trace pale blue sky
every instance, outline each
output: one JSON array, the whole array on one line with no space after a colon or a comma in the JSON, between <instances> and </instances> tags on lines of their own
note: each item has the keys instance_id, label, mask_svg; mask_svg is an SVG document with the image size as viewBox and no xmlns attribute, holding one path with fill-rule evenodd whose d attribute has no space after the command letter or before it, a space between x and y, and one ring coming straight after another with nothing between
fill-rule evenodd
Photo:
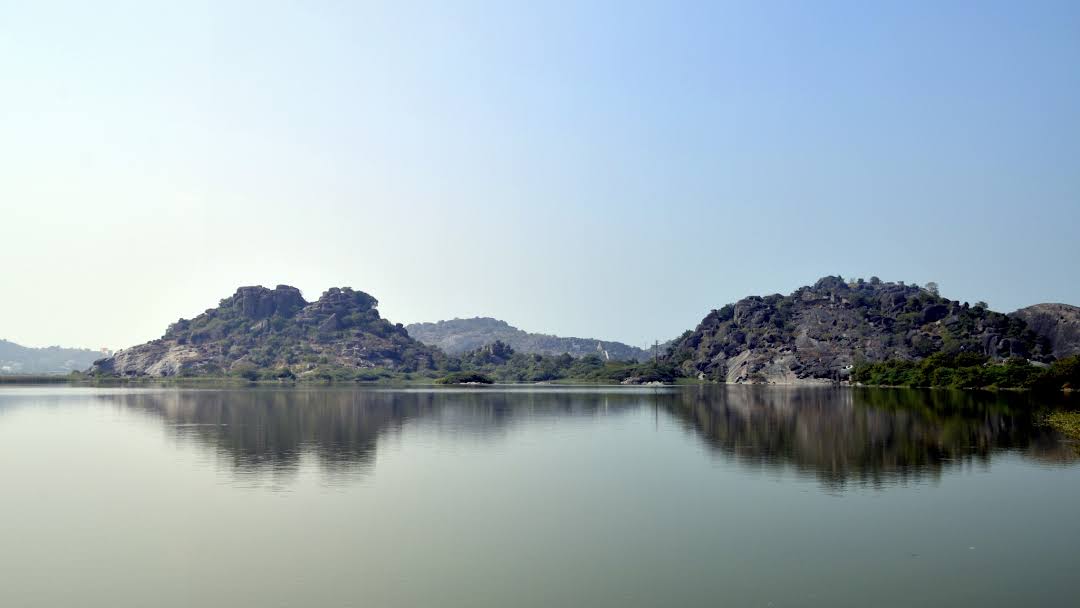
<instances>
[{"instance_id":1,"label":"pale blue sky","mask_svg":"<svg viewBox=\"0 0 1080 608\"><path fill-rule=\"evenodd\" d=\"M652 343L694 326L707 311L748 294L788 292L825 274L940 283L944 295L1007 310L1042 301L1080 302L1080 2L864 3L446 3L0 2L0 262L4 264L0 336L23 343L123 347L159 336L170 321L199 313L243 284L294 284L311 300L329 285L348 285L379 297L384 316L404 323L474 315L496 316L528 330Z\"/></svg>"}]
</instances>

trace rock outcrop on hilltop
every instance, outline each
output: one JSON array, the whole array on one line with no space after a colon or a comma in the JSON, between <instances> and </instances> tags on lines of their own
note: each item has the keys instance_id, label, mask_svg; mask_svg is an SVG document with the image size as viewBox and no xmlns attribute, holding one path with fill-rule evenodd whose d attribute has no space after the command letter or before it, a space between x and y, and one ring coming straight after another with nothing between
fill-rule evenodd
<instances>
[{"instance_id":1,"label":"rock outcrop on hilltop","mask_svg":"<svg viewBox=\"0 0 1080 608\"><path fill-rule=\"evenodd\" d=\"M459 355L494 343L498 341L510 345L516 352L556 356L566 354L577 357L595 354L606 360L626 361L631 360L643 361L653 356L649 351L622 343L588 338L564 337L526 332L498 319L483 317L446 320L433 323L417 323L406 326L409 335L426 344L437 347L451 355Z\"/></svg>"},{"instance_id":2,"label":"rock outcrop on hilltop","mask_svg":"<svg viewBox=\"0 0 1080 608\"><path fill-rule=\"evenodd\" d=\"M95 362L90 372L99 375L148 376L221 375L244 368L275 369L298 376L322 366L353 368L383 368L401 372L435 368L443 354L410 338L404 327L381 318L377 310L377 300L368 294L348 288L330 288L315 302L306 302L296 287L280 285L273 289L258 286L238 288L234 295L221 301L219 305L190 320L181 319L169 327L162 338L117 352L112 356Z\"/></svg>"},{"instance_id":3,"label":"rock outcrop on hilltop","mask_svg":"<svg viewBox=\"0 0 1080 608\"><path fill-rule=\"evenodd\" d=\"M1054 358L1048 341L1031 330L1022 318L943 298L934 289L870 279L847 282L839 277L824 277L811 286L803 287L788 295L752 296L710 312L695 329L686 333L671 345L664 360L678 365L683 373L693 377L737 383L750 382L795 383L806 381L843 379L857 361L916 360L938 352L976 352L997 359L1020 357L1044 362Z\"/></svg>"},{"instance_id":4,"label":"rock outcrop on hilltop","mask_svg":"<svg viewBox=\"0 0 1080 608\"><path fill-rule=\"evenodd\" d=\"M1047 340L1054 356L1060 358L1075 355L1080 355L1080 307L1057 303L1046 303L1030 306L1016 311L1011 315L1025 321L1030 329Z\"/></svg>"}]
</instances>

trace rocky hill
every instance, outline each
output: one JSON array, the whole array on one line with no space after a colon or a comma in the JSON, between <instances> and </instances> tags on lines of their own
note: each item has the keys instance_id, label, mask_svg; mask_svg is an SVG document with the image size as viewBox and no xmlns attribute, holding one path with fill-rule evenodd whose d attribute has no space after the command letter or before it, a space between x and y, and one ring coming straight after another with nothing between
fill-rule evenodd
<instances>
[{"instance_id":1,"label":"rocky hill","mask_svg":"<svg viewBox=\"0 0 1080 608\"><path fill-rule=\"evenodd\" d=\"M22 346L9 341L0 339L0 374L39 374L68 373L72 371L83 370L90 366L93 361L101 357L102 352L93 350L52 346L44 348L34 348Z\"/></svg>"},{"instance_id":2,"label":"rocky hill","mask_svg":"<svg viewBox=\"0 0 1080 608\"><path fill-rule=\"evenodd\" d=\"M936 286L924 287L872 280L845 281L839 277L824 277L811 286L803 287L788 295L752 296L710 312L694 330L689 331L671 345L664 360L678 366L685 375L719 381L793 383L817 379L836 379L844 377L856 361L915 360L937 352L975 352L995 358L1022 357L1044 362L1054 358L1050 341L1032 331L1023 318L990 311L985 307L946 299L937 294Z\"/></svg>"},{"instance_id":3,"label":"rocky hill","mask_svg":"<svg viewBox=\"0 0 1080 608\"><path fill-rule=\"evenodd\" d=\"M330 288L315 302L306 302L298 288L280 285L273 290L260 286L240 287L234 295L221 301L219 305L190 320L182 319L171 325L162 338L117 352L112 356L94 363L91 372L99 375L150 376L219 375L247 368L280 370L282 374L302 375L324 366L351 368L380 368L398 371L410 371L435 368L443 354L412 339L400 324L392 324L378 315L376 299L366 293L346 288Z\"/></svg>"},{"instance_id":4,"label":"rocky hill","mask_svg":"<svg viewBox=\"0 0 1080 608\"><path fill-rule=\"evenodd\" d=\"M458 355L500 341L511 346L516 352L557 356L566 353L576 357L595 353L608 360L642 360L653 357L650 351L621 343L588 338L562 337L526 332L494 318L476 317L478 318L445 320L434 323L419 323L406 326L409 335L423 343L437 347L450 355Z\"/></svg>"},{"instance_id":5,"label":"rocky hill","mask_svg":"<svg viewBox=\"0 0 1080 608\"><path fill-rule=\"evenodd\" d=\"M1075 355L1080 355L1080 307L1057 303L1036 304L1016 311L1012 315L1025 321L1030 328L1037 334L1046 338L1055 357L1060 358Z\"/></svg>"}]
</instances>

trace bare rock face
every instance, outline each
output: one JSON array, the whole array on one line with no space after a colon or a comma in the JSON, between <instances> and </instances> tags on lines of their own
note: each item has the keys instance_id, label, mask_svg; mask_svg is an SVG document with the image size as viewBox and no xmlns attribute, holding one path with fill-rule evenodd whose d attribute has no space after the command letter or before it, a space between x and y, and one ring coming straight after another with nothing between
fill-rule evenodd
<instances>
[{"instance_id":1,"label":"bare rock face","mask_svg":"<svg viewBox=\"0 0 1080 608\"><path fill-rule=\"evenodd\" d=\"M322 294L319 300L304 307L297 316L297 321L301 323L318 325L336 314L340 320L348 315L366 315L372 319L377 319L379 315L375 309L379 302L373 297L363 292L355 291L349 288L331 288Z\"/></svg>"},{"instance_id":2,"label":"bare rock face","mask_svg":"<svg viewBox=\"0 0 1080 608\"><path fill-rule=\"evenodd\" d=\"M1044 361L1053 357L1048 341L1033 332L1021 318L942 298L932 291L913 285L861 280L847 282L838 277L826 277L811 286L801 288L789 295L752 296L710 312L697 327L673 343L664 358L679 365L685 375L735 383L803 383L808 381L845 379L856 362L892 359L915 360L937 352L976 352L997 359L1020 357Z\"/></svg>"},{"instance_id":3,"label":"bare rock face","mask_svg":"<svg viewBox=\"0 0 1080 608\"><path fill-rule=\"evenodd\" d=\"M1055 357L1060 358L1080 354L1080 307L1057 303L1044 303L1022 308L1011 315L1025 321L1032 331L1046 339L1049 343Z\"/></svg>"},{"instance_id":4,"label":"bare rock face","mask_svg":"<svg viewBox=\"0 0 1080 608\"><path fill-rule=\"evenodd\" d=\"M170 345L161 339L141 346L117 352L111 357L95 362L92 370L99 375L134 376L147 376L162 377L183 375L185 370L195 368L207 363L209 358L199 349L190 345Z\"/></svg>"},{"instance_id":5,"label":"bare rock face","mask_svg":"<svg viewBox=\"0 0 1080 608\"><path fill-rule=\"evenodd\" d=\"M237 307L244 316L250 319L263 319L277 314L287 318L306 305L299 289L284 285L279 285L273 290L260 286L240 287L227 305L223 300L222 306L230 305Z\"/></svg>"},{"instance_id":6,"label":"bare rock face","mask_svg":"<svg viewBox=\"0 0 1080 608\"><path fill-rule=\"evenodd\" d=\"M348 288L330 288L315 302L307 303L295 287L280 285L273 290L260 286L241 287L231 296L222 300L219 305L190 320L182 319L171 325L161 339L120 351L108 358L96 361L90 371L98 375L163 377L170 376L226 374L239 366L287 370L299 376L322 365L355 368L382 368L403 371L433 368L442 354L411 339L400 324L395 325L381 318L377 310L377 300L368 294Z\"/></svg>"}]
</instances>

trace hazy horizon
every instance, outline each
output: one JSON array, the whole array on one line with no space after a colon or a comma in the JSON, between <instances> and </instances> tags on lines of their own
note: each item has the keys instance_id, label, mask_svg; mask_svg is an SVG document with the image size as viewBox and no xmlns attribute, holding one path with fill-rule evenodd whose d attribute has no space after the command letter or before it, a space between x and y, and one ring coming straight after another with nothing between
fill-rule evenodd
<instances>
[{"instance_id":1,"label":"hazy horizon","mask_svg":"<svg viewBox=\"0 0 1080 608\"><path fill-rule=\"evenodd\" d=\"M595 3L560 6L413 3L299 6L270 3L115 3L35 2L0 6L0 65L5 75L0 110L0 259L5 264L0 337L28 346L126 347L159 337L171 321L195 316L244 285L294 284L310 301L331 286L349 286L377 297L383 317L402 324L489 315L531 332L599 338L644 346L691 329L710 310L748 295L790 292L825 275L939 284L943 295L1007 312L1042 301L1080 304L1080 170L1080 35L1080 4L1064 2L877 5L830 3L776 7L747 4Z\"/></svg>"}]
</instances>

